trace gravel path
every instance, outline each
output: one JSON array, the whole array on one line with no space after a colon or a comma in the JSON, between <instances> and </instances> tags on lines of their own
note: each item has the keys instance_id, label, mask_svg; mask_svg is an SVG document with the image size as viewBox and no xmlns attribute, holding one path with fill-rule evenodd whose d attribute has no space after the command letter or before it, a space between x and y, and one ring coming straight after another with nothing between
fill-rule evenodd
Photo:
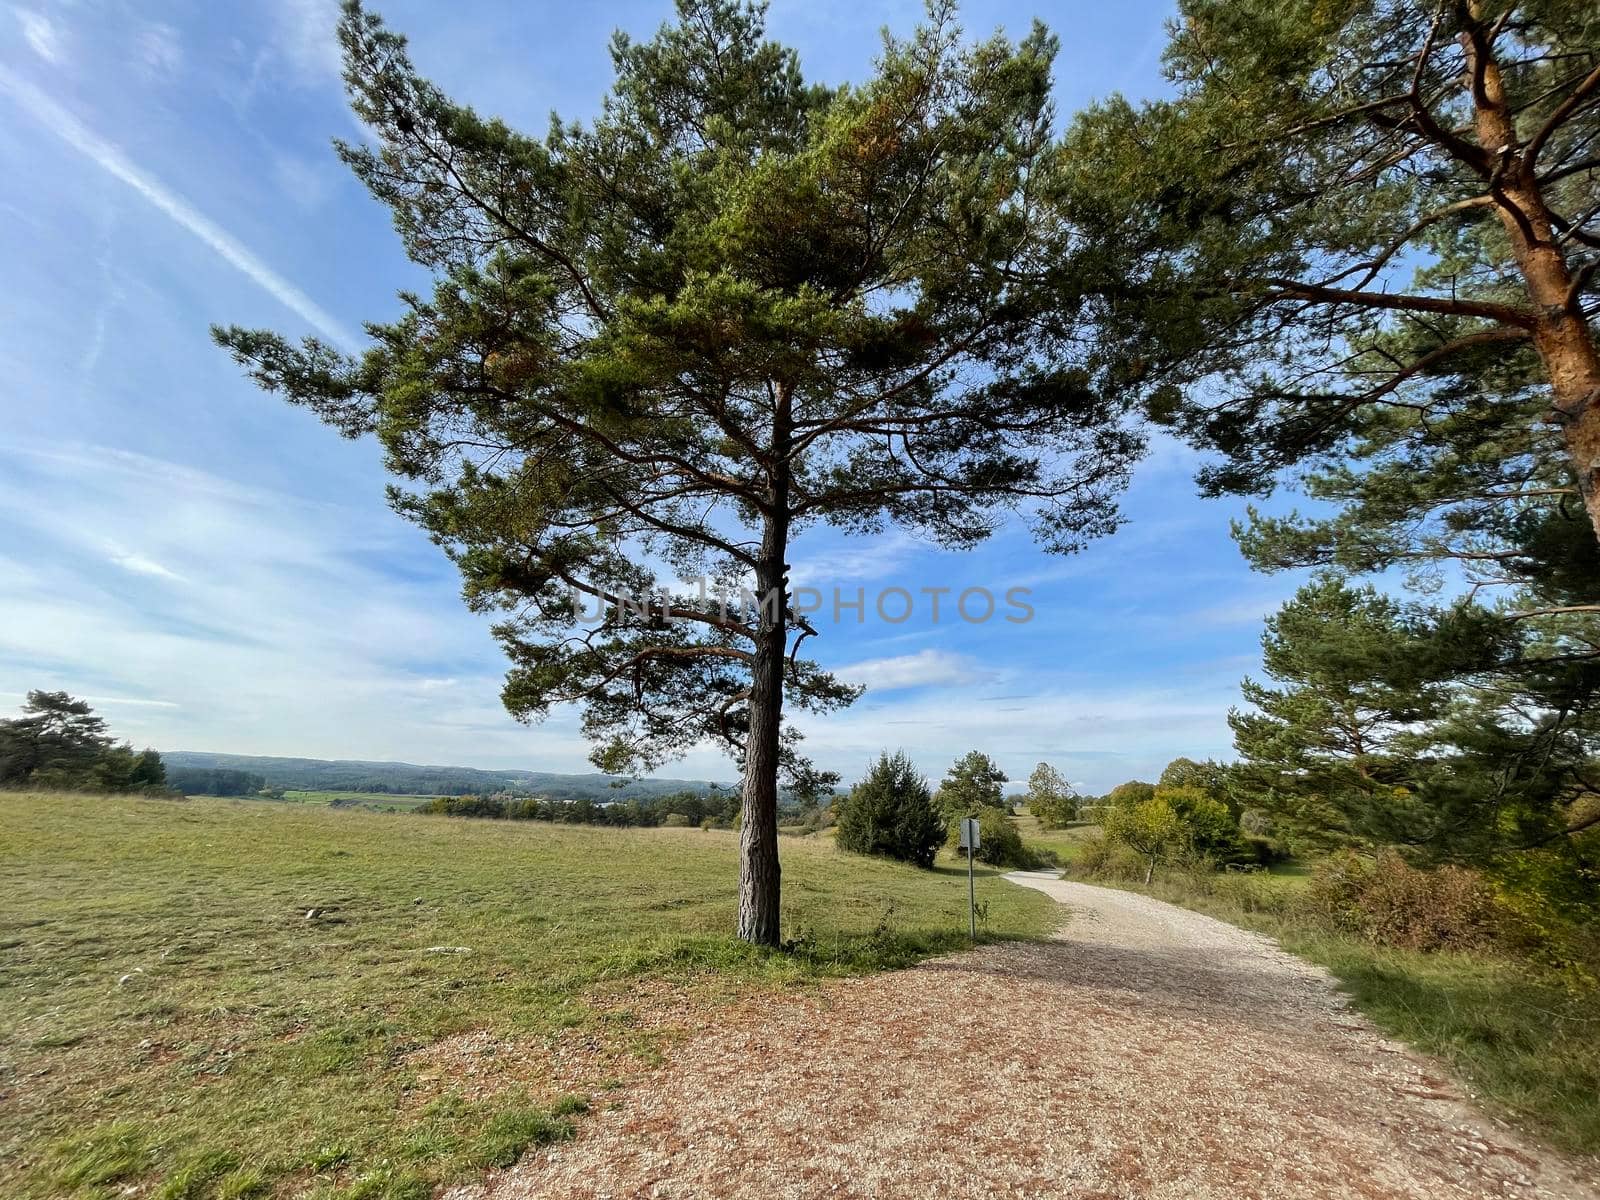
<instances>
[{"instance_id":1,"label":"gravel path","mask_svg":"<svg viewBox=\"0 0 1600 1200\"><path fill-rule=\"evenodd\" d=\"M1258 935L1131 893L1018 872L1011 880L1044 891L1071 908L1071 918L1049 943L1001 944L872 978L834 982L798 997L752 999L720 1011L713 1026L687 1035L657 1068L614 1093L616 1104L586 1119L578 1141L534 1154L508 1172L452 1194L453 1200L628 1197L1094 1197L1244 1200L1254 1197L1595 1198L1595 1164L1558 1159L1471 1107L1437 1066L1386 1040L1344 1006L1325 974Z\"/></svg>"}]
</instances>

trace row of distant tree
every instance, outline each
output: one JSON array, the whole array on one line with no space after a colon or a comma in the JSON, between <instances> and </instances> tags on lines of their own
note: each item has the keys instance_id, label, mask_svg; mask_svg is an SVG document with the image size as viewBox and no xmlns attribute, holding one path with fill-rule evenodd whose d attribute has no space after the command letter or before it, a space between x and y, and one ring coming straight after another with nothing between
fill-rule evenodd
<instances>
[{"instance_id":1,"label":"row of distant tree","mask_svg":"<svg viewBox=\"0 0 1600 1200\"><path fill-rule=\"evenodd\" d=\"M213 796L255 796L267 790L269 784L263 775L247 771L224 768L201 768L168 766L167 781L171 787L188 795Z\"/></svg>"},{"instance_id":2,"label":"row of distant tree","mask_svg":"<svg viewBox=\"0 0 1600 1200\"><path fill-rule=\"evenodd\" d=\"M111 736L106 720L94 714L90 705L65 693L34 690L28 693L19 717L0 720L0 786L105 791L166 791L168 787L162 758L154 749L137 750Z\"/></svg>"},{"instance_id":3,"label":"row of distant tree","mask_svg":"<svg viewBox=\"0 0 1600 1200\"><path fill-rule=\"evenodd\" d=\"M1194 866L1261 865L1285 854L1285 845L1263 833L1272 823L1259 811L1246 808L1230 767L1180 758L1169 764L1156 784L1130 780L1101 797L1079 795L1055 766L1039 763L1020 799L1004 793L1007 776L989 755L973 750L957 760L934 789L903 753L881 755L858 784L835 804L839 844L848 851L884 855L929 868L941 847L956 844L959 820L975 817L979 822L978 860L1000 865L1032 867L1048 856L1025 845L1013 815L1019 799L1047 830L1086 821L1100 824L1105 845L1137 858L1147 881L1162 862L1181 857Z\"/></svg>"},{"instance_id":4,"label":"row of distant tree","mask_svg":"<svg viewBox=\"0 0 1600 1200\"><path fill-rule=\"evenodd\" d=\"M712 791L719 785L697 781L645 778L623 779L598 773L559 773L518 769L494 771L473 768L386 762L345 761L187 751L165 754L170 779L203 780L192 772L237 772L264 780L255 788L433 796L492 795L511 793L571 800L586 798L598 802L662 796L685 790ZM223 782L225 790L217 791L199 784L181 787L192 794L244 795L243 782L236 774L209 776Z\"/></svg>"},{"instance_id":5,"label":"row of distant tree","mask_svg":"<svg viewBox=\"0 0 1600 1200\"><path fill-rule=\"evenodd\" d=\"M519 820L533 820L618 827L650 827L668 825L731 825L739 818L740 798L738 792L684 790L662 796L629 799L602 804L586 797L570 800L515 795L468 795L436 798L416 811L444 815Z\"/></svg>"}]
</instances>

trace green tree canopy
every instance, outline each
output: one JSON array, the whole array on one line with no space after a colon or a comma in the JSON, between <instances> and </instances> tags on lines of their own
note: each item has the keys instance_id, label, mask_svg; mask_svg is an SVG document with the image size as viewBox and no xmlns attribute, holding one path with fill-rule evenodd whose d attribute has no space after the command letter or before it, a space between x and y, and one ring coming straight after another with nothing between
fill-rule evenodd
<instances>
[{"instance_id":1,"label":"green tree canopy","mask_svg":"<svg viewBox=\"0 0 1600 1200\"><path fill-rule=\"evenodd\" d=\"M72 698L67 692L29 691L19 718L0 722L0 784L51 786L66 786L87 780L98 760L114 745L105 720L95 714L87 702Z\"/></svg>"},{"instance_id":2,"label":"green tree canopy","mask_svg":"<svg viewBox=\"0 0 1600 1200\"><path fill-rule=\"evenodd\" d=\"M991 757L974 749L954 763L939 786L936 802L948 821L980 815L980 810L987 807L1009 809L1002 787L1009 779Z\"/></svg>"},{"instance_id":3,"label":"green tree canopy","mask_svg":"<svg viewBox=\"0 0 1600 1200\"><path fill-rule=\"evenodd\" d=\"M1073 788L1061 772L1047 763L1039 762L1030 775L1024 800L1029 810L1045 828L1061 828L1077 818L1078 798Z\"/></svg>"},{"instance_id":4,"label":"green tree canopy","mask_svg":"<svg viewBox=\"0 0 1600 1200\"><path fill-rule=\"evenodd\" d=\"M1481 857L1515 845L1532 801L1552 820L1549 795L1534 798L1515 780L1517 757L1505 744L1478 754L1465 748L1494 724L1481 709L1492 689L1496 662L1483 658L1508 652L1494 637L1501 627L1467 604L1440 609L1401 603L1369 587L1353 588L1333 576L1306 586L1269 622L1263 643L1266 672L1283 686L1274 689L1247 679L1241 689L1256 711L1236 711L1229 716L1241 758L1230 777L1249 804L1271 815L1277 829L1304 845L1398 846L1435 857Z\"/></svg>"},{"instance_id":5,"label":"green tree canopy","mask_svg":"<svg viewBox=\"0 0 1600 1200\"><path fill-rule=\"evenodd\" d=\"M109 735L107 721L95 714L89 703L63 692L29 691L20 717L0 720L0 786L109 791L137 791L163 788L166 776L160 755L150 748L136 753L128 744L119 744Z\"/></svg>"},{"instance_id":6,"label":"green tree canopy","mask_svg":"<svg viewBox=\"0 0 1600 1200\"><path fill-rule=\"evenodd\" d=\"M1183 844L1187 831L1182 817L1163 799L1153 797L1130 805L1119 804L1107 806L1102 816L1102 825L1107 842L1127 847L1144 859L1146 866L1145 881L1147 885L1152 881L1155 868L1178 847Z\"/></svg>"},{"instance_id":7,"label":"green tree canopy","mask_svg":"<svg viewBox=\"0 0 1600 1200\"><path fill-rule=\"evenodd\" d=\"M1153 797L1155 790L1155 785L1143 781L1131 780L1115 786L1102 798L1102 804L1121 807L1131 807Z\"/></svg>"},{"instance_id":8,"label":"green tree canopy","mask_svg":"<svg viewBox=\"0 0 1600 1200\"><path fill-rule=\"evenodd\" d=\"M902 752L891 755L885 751L837 807L837 845L857 853L882 855L930 868L946 835L945 823L933 803L927 781Z\"/></svg>"},{"instance_id":9,"label":"green tree canopy","mask_svg":"<svg viewBox=\"0 0 1600 1200\"><path fill-rule=\"evenodd\" d=\"M1023 510L1046 547L1066 551L1116 524L1112 500L1139 445L1082 367L1081 329L1051 276L1068 256L1068 237L1044 198L1063 169L1049 98L1056 41L1040 26L1016 45L999 38L965 46L944 3L909 39L888 38L866 82L836 89L805 82L794 52L765 39L762 7L725 0L679 0L678 19L645 43L613 38L614 85L591 125L555 122L541 139L455 104L413 70L402 39L351 0L339 29L350 101L375 143L339 146L342 157L392 214L408 255L434 277L432 296L406 295L400 319L370 326L371 348L353 359L322 343L233 328L215 334L260 384L312 409L346 435L376 434L402 486L392 503L434 537L460 566L471 606L505 614L495 630L512 663L503 695L510 712L527 720L576 702L604 770L647 769L704 742L724 746L744 767L739 936L778 942L777 796L781 772L804 791L829 785L800 758L782 706L834 710L856 695L794 651L817 629L794 609L787 579L792 538L819 522L862 533L896 523L946 545L968 546L987 536L1008 510ZM680 596L645 607L615 602L691 576L752 590L751 606ZM578 599L607 605L603 620L575 634Z\"/></svg>"},{"instance_id":10,"label":"green tree canopy","mask_svg":"<svg viewBox=\"0 0 1600 1200\"><path fill-rule=\"evenodd\" d=\"M1264 671L1281 686L1274 688L1246 678L1240 691L1255 711L1234 710L1229 717L1241 759L1240 775L1256 793L1256 803L1303 843L1332 844L1352 840L1376 845L1425 839L1427 818L1411 802L1418 731L1444 715L1450 696L1429 668L1430 652L1425 629L1408 620L1401 604L1371 588L1353 588L1331 576L1308 584L1267 623L1262 639Z\"/></svg>"},{"instance_id":11,"label":"green tree canopy","mask_svg":"<svg viewBox=\"0 0 1600 1200\"><path fill-rule=\"evenodd\" d=\"M1154 800L1168 805L1177 815L1184 827L1184 840L1190 850L1222 863L1245 861L1249 857L1237 818L1226 803L1212 795L1205 787L1191 783L1187 784L1160 784L1155 789Z\"/></svg>"},{"instance_id":12,"label":"green tree canopy","mask_svg":"<svg viewBox=\"0 0 1600 1200\"><path fill-rule=\"evenodd\" d=\"M1185 757L1180 757L1168 763L1157 779L1157 787L1193 787L1220 799L1226 788L1226 767L1211 760L1201 762Z\"/></svg>"},{"instance_id":13,"label":"green tree canopy","mask_svg":"<svg viewBox=\"0 0 1600 1200\"><path fill-rule=\"evenodd\" d=\"M1152 411L1222 457L1201 474L1208 491L1266 491L1280 470L1390 421L1463 444L1470 426L1493 435L1499 455L1479 454L1472 470L1499 491L1524 487L1529 455L1557 470L1595 534L1600 528L1600 367L1595 330L1600 212L1600 30L1591 0L1429 0L1183 0L1166 60L1177 96L1136 108L1116 98L1082 114L1067 139L1075 170L1063 201L1092 251L1081 260L1080 285L1102 296L1102 351L1115 372L1152 395ZM1470 382L1507 364L1525 375L1526 387L1483 403Z\"/></svg>"}]
</instances>

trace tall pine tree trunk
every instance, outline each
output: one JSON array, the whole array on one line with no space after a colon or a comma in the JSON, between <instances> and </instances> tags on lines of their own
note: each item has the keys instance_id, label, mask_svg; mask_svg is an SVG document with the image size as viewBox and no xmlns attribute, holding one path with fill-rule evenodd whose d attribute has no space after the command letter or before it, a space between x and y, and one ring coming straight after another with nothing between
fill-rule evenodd
<instances>
[{"instance_id":1,"label":"tall pine tree trunk","mask_svg":"<svg viewBox=\"0 0 1600 1200\"><path fill-rule=\"evenodd\" d=\"M1526 164L1498 65L1492 57L1479 64L1471 40L1462 35L1469 65L1468 82L1474 105L1474 132L1479 145L1494 165L1491 186L1499 216L1537 316L1532 341L1547 371L1554 399L1553 414L1559 422L1580 493L1596 536L1600 539L1600 355L1582 312L1582 302L1538 181L1536 164ZM1482 20L1481 5L1472 4L1472 16Z\"/></svg>"},{"instance_id":2,"label":"tall pine tree trunk","mask_svg":"<svg viewBox=\"0 0 1600 1200\"><path fill-rule=\"evenodd\" d=\"M783 564L780 556L774 568L764 559L757 572L757 593L761 601L759 630L754 654L744 770L737 936L744 941L775 947L779 941L780 871L777 840L778 771L782 713L783 665L787 638L783 618Z\"/></svg>"},{"instance_id":3,"label":"tall pine tree trunk","mask_svg":"<svg viewBox=\"0 0 1600 1200\"><path fill-rule=\"evenodd\" d=\"M786 590L788 519L788 445L787 394L779 389L774 434L772 478L756 570L758 617L748 712L749 718L744 768L737 937L762 946L778 946L780 939L780 873L777 826L779 755L781 740L784 670L787 645Z\"/></svg>"}]
</instances>

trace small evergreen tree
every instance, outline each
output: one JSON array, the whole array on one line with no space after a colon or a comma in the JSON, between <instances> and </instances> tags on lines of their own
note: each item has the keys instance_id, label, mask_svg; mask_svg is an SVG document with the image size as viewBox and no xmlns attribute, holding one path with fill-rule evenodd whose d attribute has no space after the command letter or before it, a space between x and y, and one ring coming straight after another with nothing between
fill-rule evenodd
<instances>
[{"instance_id":1,"label":"small evergreen tree","mask_svg":"<svg viewBox=\"0 0 1600 1200\"><path fill-rule=\"evenodd\" d=\"M974 749L957 761L948 772L937 793L937 805L947 821L953 822L961 818L979 816L982 809L989 807L1010 811L1003 793L1003 786L1009 778L988 755Z\"/></svg>"},{"instance_id":2,"label":"small evergreen tree","mask_svg":"<svg viewBox=\"0 0 1600 1200\"><path fill-rule=\"evenodd\" d=\"M837 840L840 847L857 853L883 855L926 868L931 867L940 845L945 841L945 824L933 803L928 784L902 752L891 755L885 751L838 806Z\"/></svg>"},{"instance_id":3,"label":"small evergreen tree","mask_svg":"<svg viewBox=\"0 0 1600 1200\"><path fill-rule=\"evenodd\" d=\"M1417 798L1418 782L1429 766L1424 728L1444 715L1451 696L1432 676L1432 641L1410 622L1400 604L1370 588L1353 588L1326 576L1304 587L1268 623L1262 639L1264 670L1282 686L1273 688L1246 678L1240 689L1256 711L1233 710L1229 718L1241 760L1235 775L1255 806L1267 812L1289 836L1308 846L1417 844L1429 839L1436 823Z\"/></svg>"}]
</instances>

